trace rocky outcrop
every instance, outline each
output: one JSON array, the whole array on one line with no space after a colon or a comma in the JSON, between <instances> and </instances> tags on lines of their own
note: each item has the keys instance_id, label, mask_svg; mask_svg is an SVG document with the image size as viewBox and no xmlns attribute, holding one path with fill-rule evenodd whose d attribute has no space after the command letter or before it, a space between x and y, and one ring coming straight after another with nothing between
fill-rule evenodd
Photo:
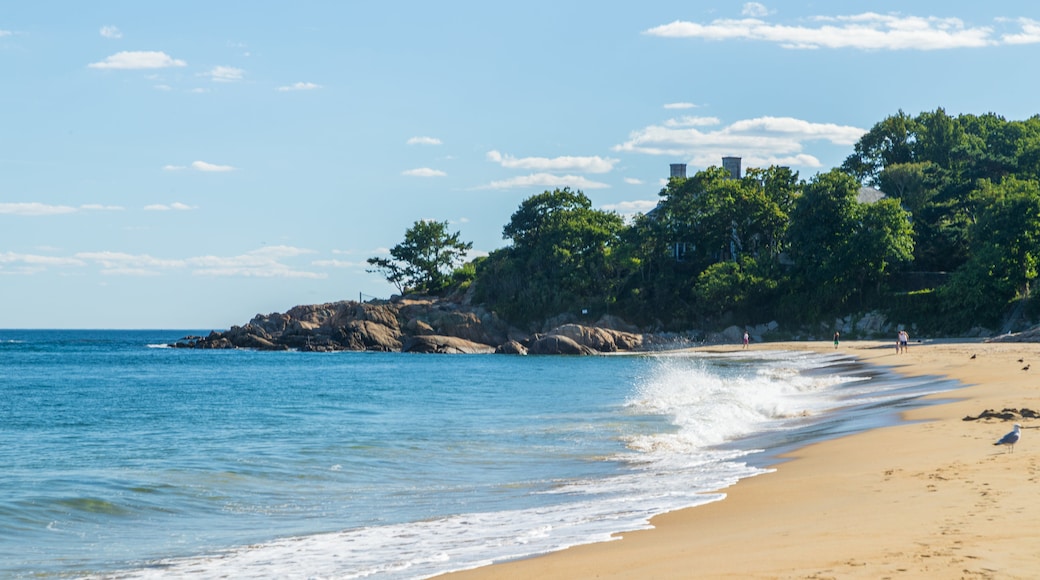
<instances>
[{"instance_id":1,"label":"rocky outcrop","mask_svg":"<svg viewBox=\"0 0 1040 580\"><path fill-rule=\"evenodd\" d=\"M627 328L624 322L615 318L603 318L604 327L565 323L542 335L528 336L504 322L494 313L480 307L453 301L416 297L409 297L386 301L363 303L351 301L296 306L284 313L258 314L249 323L203 337L198 336L186 337L172 346L182 348L220 349L243 348L262 350L337 351L370 351L469 354L482 353L523 354L591 354L635 350L645 345L642 335L616 328Z\"/></svg>"}]
</instances>

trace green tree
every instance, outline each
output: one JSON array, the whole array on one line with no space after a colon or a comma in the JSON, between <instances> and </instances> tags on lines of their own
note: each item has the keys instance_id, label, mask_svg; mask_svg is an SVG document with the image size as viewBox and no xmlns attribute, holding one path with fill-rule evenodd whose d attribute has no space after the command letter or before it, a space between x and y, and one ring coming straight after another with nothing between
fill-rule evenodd
<instances>
[{"instance_id":1,"label":"green tree","mask_svg":"<svg viewBox=\"0 0 1040 580\"><path fill-rule=\"evenodd\" d=\"M366 261L375 267L368 272L381 274L403 294L407 290L431 293L439 292L449 285L452 279L452 272L464 259L466 254L472 247L472 242L460 242L460 232L449 233L447 222L421 220L416 222L405 232L404 241L390 249L391 258L372 257Z\"/></svg>"},{"instance_id":2,"label":"green tree","mask_svg":"<svg viewBox=\"0 0 1040 580\"><path fill-rule=\"evenodd\" d=\"M1012 299L1029 297L1040 266L1040 183L1010 177L996 185L990 182L981 183L979 198L983 200L977 223L971 228L972 254L968 262L953 275L949 283L940 290L950 315L962 320L964 325L969 325L976 321L990 324Z\"/></svg>"},{"instance_id":3,"label":"green tree","mask_svg":"<svg viewBox=\"0 0 1040 580\"><path fill-rule=\"evenodd\" d=\"M900 163L909 163L915 161L916 136L920 128L918 121L900 110L896 115L892 115L874 125L869 132L862 136L854 146L854 153L847 158L841 167L843 171L855 177L861 182L875 184L879 173L887 166Z\"/></svg>"},{"instance_id":4,"label":"green tree","mask_svg":"<svg viewBox=\"0 0 1040 580\"><path fill-rule=\"evenodd\" d=\"M894 199L873 204L859 203L856 198L860 186L854 178L838 170L814 176L806 186L803 194L797 201L791 215L791 224L788 230L791 255L795 263L795 292L817 315L832 314L847 306L850 298L857 294L862 298L869 283L873 292L880 291L880 285L894 264L911 260L913 247L912 229L908 220L909 216Z\"/></svg>"},{"instance_id":5,"label":"green tree","mask_svg":"<svg viewBox=\"0 0 1040 580\"><path fill-rule=\"evenodd\" d=\"M510 246L491 253L478 269L476 283L477 298L493 305L508 319L520 322L539 320L566 312L576 312L586 308L602 310L615 301L619 278L615 253L624 224L616 213L592 209L590 199L581 192L565 188L541 193L524 200L503 230L503 237L512 242Z\"/></svg>"}]
</instances>

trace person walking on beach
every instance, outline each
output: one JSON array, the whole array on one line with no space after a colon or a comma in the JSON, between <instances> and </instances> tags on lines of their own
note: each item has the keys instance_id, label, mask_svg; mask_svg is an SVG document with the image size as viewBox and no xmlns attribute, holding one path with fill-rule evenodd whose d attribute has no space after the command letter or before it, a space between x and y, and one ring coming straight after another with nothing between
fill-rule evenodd
<instances>
[{"instance_id":1,"label":"person walking on beach","mask_svg":"<svg viewBox=\"0 0 1040 580\"><path fill-rule=\"evenodd\" d=\"M748 332L746 330L743 335L743 348L746 349L748 348L749 342L750 337Z\"/></svg>"},{"instance_id":2,"label":"person walking on beach","mask_svg":"<svg viewBox=\"0 0 1040 580\"><path fill-rule=\"evenodd\" d=\"M898 348L900 353L907 353L909 337L907 330L900 330L898 336L899 340L899 344Z\"/></svg>"},{"instance_id":3,"label":"person walking on beach","mask_svg":"<svg viewBox=\"0 0 1040 580\"><path fill-rule=\"evenodd\" d=\"M835 349L837 349L839 344L839 333L837 330L834 334L834 345Z\"/></svg>"}]
</instances>

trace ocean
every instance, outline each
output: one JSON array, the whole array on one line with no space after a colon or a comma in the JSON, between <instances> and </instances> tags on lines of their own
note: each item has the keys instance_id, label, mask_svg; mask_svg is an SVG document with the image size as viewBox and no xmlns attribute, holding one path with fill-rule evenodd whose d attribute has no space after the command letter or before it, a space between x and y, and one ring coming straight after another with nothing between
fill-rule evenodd
<instances>
[{"instance_id":1,"label":"ocean","mask_svg":"<svg viewBox=\"0 0 1040 580\"><path fill-rule=\"evenodd\" d=\"M954 389L958 384L938 377L904 377L856 363L839 350L826 354L773 350L766 344L728 354L679 352L593 357L223 351L175 349L164 346L197 331L0 330L0 578L323 578L412 579L609 539L614 532L647 528L652 515L723 499L727 485L772 470L780 453L807 443L896 422L899 411L923 404L920 396Z\"/></svg>"}]
</instances>

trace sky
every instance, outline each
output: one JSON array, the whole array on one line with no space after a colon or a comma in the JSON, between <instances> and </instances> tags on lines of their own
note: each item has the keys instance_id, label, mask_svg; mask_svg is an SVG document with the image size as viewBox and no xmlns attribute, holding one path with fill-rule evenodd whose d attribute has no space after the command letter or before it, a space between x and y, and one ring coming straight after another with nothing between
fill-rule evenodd
<instances>
[{"instance_id":1,"label":"sky","mask_svg":"<svg viewBox=\"0 0 1040 580\"><path fill-rule=\"evenodd\" d=\"M445 221L479 256L506 245L501 230L524 199L559 186L583 191L598 208L630 216L653 208L673 163L687 163L689 174L740 156L744 168L786 164L804 180L840 165L866 130L901 110L912 116L941 107L950 115L996 113L1011 121L1039 114L1040 3L1021 1L773 1L509 2L176 1L9 2L0 18L0 328L222 329L301 304L389 297L396 291L365 260L385 255L417 220Z\"/></svg>"}]
</instances>

